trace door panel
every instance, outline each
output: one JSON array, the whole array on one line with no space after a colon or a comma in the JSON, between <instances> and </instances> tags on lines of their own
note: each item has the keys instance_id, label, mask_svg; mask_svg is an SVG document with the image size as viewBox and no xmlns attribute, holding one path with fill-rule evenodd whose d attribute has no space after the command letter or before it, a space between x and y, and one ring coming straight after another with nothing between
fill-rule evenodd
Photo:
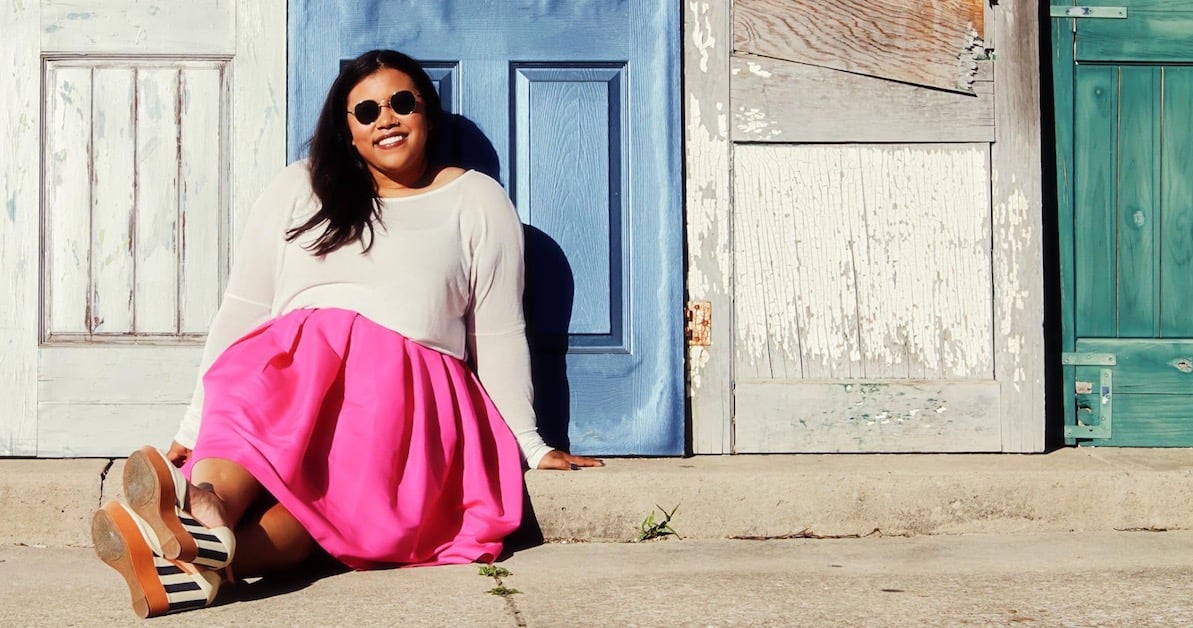
<instances>
[{"instance_id":1,"label":"door panel","mask_svg":"<svg viewBox=\"0 0 1193 628\"><path fill-rule=\"evenodd\" d=\"M1066 383L1066 421L1072 442L1117 446L1193 446L1193 320L1187 307L1193 297L1193 105L1193 69L1183 65L1147 63L1141 61L1193 62L1193 49L1186 50L1163 34L1188 22L1188 12L1173 12L1173 2L1129 2L1127 20L1076 20L1075 32L1054 28L1056 47L1071 46L1074 35L1079 63L1058 53L1058 81L1072 81L1072 102L1063 101L1069 87L1057 84L1058 124L1072 128L1071 154L1063 143L1058 149L1062 165L1071 158L1074 172L1070 189L1061 171L1061 195L1072 193L1072 225L1062 225L1062 265L1074 288L1071 310L1065 313L1067 351L1071 352Z\"/></svg>"},{"instance_id":2,"label":"door panel","mask_svg":"<svg viewBox=\"0 0 1193 628\"><path fill-rule=\"evenodd\" d=\"M643 0L590 0L566 3L518 2L489 3L482 12L472 2L374 2L291 0L289 156L299 158L340 61L374 48L395 48L421 60L438 83L446 110L458 115L456 133L475 127L478 134L458 136L471 144L463 162L494 174L506 187L527 227L527 315L536 376L536 403L542 432L551 444L593 454L677 454L683 451L680 179L678 141L678 4ZM495 160L477 159L478 154L495 154Z\"/></svg>"}]
</instances>

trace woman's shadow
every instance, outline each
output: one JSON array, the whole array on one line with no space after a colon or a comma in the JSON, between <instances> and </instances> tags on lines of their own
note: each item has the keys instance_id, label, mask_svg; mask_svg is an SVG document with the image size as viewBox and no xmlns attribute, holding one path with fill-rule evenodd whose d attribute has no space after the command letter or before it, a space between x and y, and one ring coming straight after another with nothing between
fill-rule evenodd
<instances>
[{"instance_id":1,"label":"woman's shadow","mask_svg":"<svg viewBox=\"0 0 1193 628\"><path fill-rule=\"evenodd\" d=\"M525 256L525 275L524 308L534 391L534 404L539 432L548 446L569 451L570 389L567 374L568 339L575 292L574 275L564 251L551 236L532 226L524 224ZM466 117L445 112L438 128L440 134L431 158L439 163L480 171L500 181L501 160L491 142L477 126ZM524 514L522 527L506 541L507 552L542 543L543 538L528 495L524 492Z\"/></svg>"}]
</instances>

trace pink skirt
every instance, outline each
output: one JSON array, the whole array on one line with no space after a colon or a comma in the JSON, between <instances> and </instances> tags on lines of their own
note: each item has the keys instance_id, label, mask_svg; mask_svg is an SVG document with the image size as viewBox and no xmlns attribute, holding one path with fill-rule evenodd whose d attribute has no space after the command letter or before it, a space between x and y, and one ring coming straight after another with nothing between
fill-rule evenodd
<instances>
[{"instance_id":1,"label":"pink skirt","mask_svg":"<svg viewBox=\"0 0 1193 628\"><path fill-rule=\"evenodd\" d=\"M488 562L500 555L503 538L519 527L522 511L523 469L517 441L474 375L462 361L420 345L351 311L336 309L297 310L262 325L229 347L204 375L205 402L200 433L189 464L204 458L225 458L241 464L284 506L328 553L355 570L400 565Z\"/></svg>"}]
</instances>

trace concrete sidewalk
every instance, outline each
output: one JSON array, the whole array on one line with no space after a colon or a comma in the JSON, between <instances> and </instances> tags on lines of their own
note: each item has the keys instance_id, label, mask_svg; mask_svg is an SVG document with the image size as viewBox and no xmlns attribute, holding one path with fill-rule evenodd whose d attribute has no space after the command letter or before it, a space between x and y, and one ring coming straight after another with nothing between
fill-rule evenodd
<instances>
[{"instance_id":1,"label":"concrete sidewalk","mask_svg":"<svg viewBox=\"0 0 1193 628\"><path fill-rule=\"evenodd\" d=\"M497 578L479 575L476 564L337 574L318 579L261 581L229 588L215 607L143 622L131 613L124 581L85 548L36 548L0 545L0 626L34 626L504 626L555 627L624 626L1193 626L1193 531L895 537L830 540L671 540L642 543L584 543L550 544L520 551L499 564L510 573ZM489 593L497 585L519 591L502 597Z\"/></svg>"},{"instance_id":2,"label":"concrete sidewalk","mask_svg":"<svg viewBox=\"0 0 1193 628\"><path fill-rule=\"evenodd\" d=\"M685 539L874 535L915 535L1193 529L1193 449L1148 449L1070 448L1043 455L956 454L711 456L665 459L609 459L605 468L566 472L528 472L526 477L533 513L543 536L549 540L624 541L636 538L643 519L658 508L677 509L671 526ZM122 460L78 460L0 460L0 545L57 546L89 546L89 520L102 501L118 496Z\"/></svg>"}]
</instances>

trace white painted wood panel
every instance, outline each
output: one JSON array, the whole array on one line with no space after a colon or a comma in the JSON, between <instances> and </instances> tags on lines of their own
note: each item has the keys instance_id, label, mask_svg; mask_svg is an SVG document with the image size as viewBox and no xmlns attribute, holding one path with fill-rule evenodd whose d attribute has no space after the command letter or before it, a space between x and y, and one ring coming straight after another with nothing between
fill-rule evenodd
<instances>
[{"instance_id":1,"label":"white painted wood panel","mask_svg":"<svg viewBox=\"0 0 1193 628\"><path fill-rule=\"evenodd\" d=\"M994 85L990 78L990 62L979 64L979 80L973 83L973 95L937 90L825 68L756 56L735 55L732 59L733 140L741 142L971 142L989 142L994 140Z\"/></svg>"},{"instance_id":2,"label":"white painted wood panel","mask_svg":"<svg viewBox=\"0 0 1193 628\"><path fill-rule=\"evenodd\" d=\"M134 107L130 106L135 100L135 70L130 67L99 67L94 70L94 93L92 139L93 151L93 196L91 226L91 275L93 282L89 289L91 301L90 332L97 334L126 334L133 330L132 310L134 297L133 228L135 221L135 201L134 186L136 166Z\"/></svg>"},{"instance_id":3,"label":"white painted wood panel","mask_svg":"<svg viewBox=\"0 0 1193 628\"><path fill-rule=\"evenodd\" d=\"M180 116L180 191L179 195L180 235L178 332L182 334L205 334L217 306L222 288L219 257L211 254L220 250L219 239L222 224L226 221L225 195L221 193L220 172L226 167L225 150L221 128L224 99L222 70L217 67L187 67L181 73Z\"/></svg>"},{"instance_id":4,"label":"white painted wood panel","mask_svg":"<svg viewBox=\"0 0 1193 628\"><path fill-rule=\"evenodd\" d=\"M685 206L688 267L686 282L688 301L708 301L712 307L711 345L688 347L688 395L691 412L693 453L728 454L732 449L732 359L733 327L730 159L732 148L729 136L730 104L730 0L684 2L685 150Z\"/></svg>"},{"instance_id":5,"label":"white painted wood panel","mask_svg":"<svg viewBox=\"0 0 1193 628\"><path fill-rule=\"evenodd\" d=\"M177 429L179 420L185 410L185 404L111 404L38 403L38 457L124 457L142 445L149 444L162 448L168 448Z\"/></svg>"},{"instance_id":6,"label":"white painted wood panel","mask_svg":"<svg viewBox=\"0 0 1193 628\"><path fill-rule=\"evenodd\" d=\"M1041 155L1040 82L1037 3L1024 0L1004 0L995 8L998 60L994 73L997 84L997 137L992 149L993 249L995 316L995 375L1003 385L1003 451L1042 452L1045 446L1045 348L1043 334L1044 304L1043 259L1044 244Z\"/></svg>"},{"instance_id":7,"label":"white painted wood panel","mask_svg":"<svg viewBox=\"0 0 1193 628\"><path fill-rule=\"evenodd\" d=\"M53 53L159 55L232 55L236 47L236 0L203 0L196 2L182 2L165 0L41 0L41 50Z\"/></svg>"},{"instance_id":8,"label":"white painted wood panel","mask_svg":"<svg viewBox=\"0 0 1193 628\"><path fill-rule=\"evenodd\" d=\"M137 96L135 105L137 121L137 214L134 234L135 280L134 328L137 333L172 334L177 330L178 278L178 193L179 143L178 114L180 107L178 92L180 68L143 68L137 72Z\"/></svg>"},{"instance_id":9,"label":"white painted wood panel","mask_svg":"<svg viewBox=\"0 0 1193 628\"><path fill-rule=\"evenodd\" d=\"M90 68L51 66L47 72L46 88L48 92L43 182L48 262L45 266L45 283L47 287L47 332L51 338L57 333L84 334L89 331L90 309L90 264L91 164L92 88Z\"/></svg>"},{"instance_id":10,"label":"white painted wood panel","mask_svg":"<svg viewBox=\"0 0 1193 628\"><path fill-rule=\"evenodd\" d=\"M734 223L736 367L739 378L820 379L904 378L935 379L990 378L993 372L988 147L984 145L738 145L734 155Z\"/></svg>"},{"instance_id":11,"label":"white painted wood panel","mask_svg":"<svg viewBox=\"0 0 1193 628\"><path fill-rule=\"evenodd\" d=\"M202 347L197 345L152 346L134 345L115 346L93 345L89 346L50 346L43 348L40 354L38 397L40 402L55 404L176 404L189 402L197 379ZM181 413L172 420L181 420Z\"/></svg>"},{"instance_id":12,"label":"white painted wood panel","mask_svg":"<svg viewBox=\"0 0 1193 628\"><path fill-rule=\"evenodd\" d=\"M39 131L42 125L41 81L42 73L39 45L40 5L36 2L0 2L0 74L4 87L0 94L0 143L5 149L0 154L0 270L5 278L4 296L0 300L0 456L31 456L37 453L36 388L37 348L40 333L39 272L40 189L41 159Z\"/></svg>"},{"instance_id":13,"label":"white painted wood panel","mask_svg":"<svg viewBox=\"0 0 1193 628\"><path fill-rule=\"evenodd\" d=\"M737 421L736 452L863 453L936 452L985 452L1000 451L1000 385L993 381L868 381L796 382L771 380L767 381L739 381L736 390L737 413L748 420Z\"/></svg>"}]
</instances>

